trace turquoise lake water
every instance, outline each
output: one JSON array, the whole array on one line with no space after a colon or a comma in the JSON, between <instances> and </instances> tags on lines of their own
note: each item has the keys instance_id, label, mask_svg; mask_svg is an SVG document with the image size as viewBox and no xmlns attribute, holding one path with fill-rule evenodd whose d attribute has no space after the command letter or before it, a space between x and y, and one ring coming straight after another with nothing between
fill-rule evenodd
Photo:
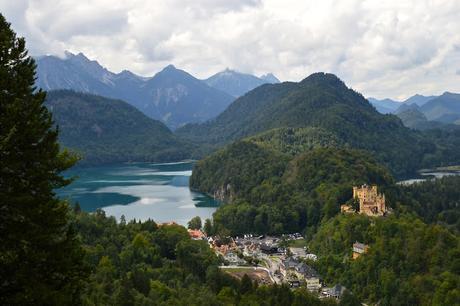
<instances>
[{"instance_id":1,"label":"turquoise lake water","mask_svg":"<svg viewBox=\"0 0 460 306\"><path fill-rule=\"evenodd\" d=\"M192 172L193 163L187 162L158 164L148 163L135 163L85 168L76 168L66 172L65 176L77 176L76 180L70 185L57 191L58 196L69 200L74 203L78 202L83 211L92 212L99 208L103 209L107 215L111 215L119 219L123 214L127 220L136 219L146 220L153 219L156 223L174 221L184 226L193 216L199 216L203 219L211 217L219 203L204 194L190 191L188 186L189 178Z\"/></svg>"}]
</instances>

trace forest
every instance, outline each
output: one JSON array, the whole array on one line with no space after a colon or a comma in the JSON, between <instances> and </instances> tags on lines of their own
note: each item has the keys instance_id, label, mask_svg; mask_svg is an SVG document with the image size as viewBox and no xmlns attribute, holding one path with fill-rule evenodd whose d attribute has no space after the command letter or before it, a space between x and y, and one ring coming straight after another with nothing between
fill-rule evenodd
<instances>
[{"instance_id":1,"label":"forest","mask_svg":"<svg viewBox=\"0 0 460 306\"><path fill-rule=\"evenodd\" d=\"M351 199L352 187L359 184L370 183L387 186L395 182L387 169L379 164L367 152L351 149L329 148L317 148L298 155L294 159L290 156L255 144L249 141L241 141L230 145L225 149L197 163L190 181L191 187L214 195L218 195L226 202L214 213L214 226L234 235L248 232L278 234L293 232L315 231L323 218L329 218L340 212L340 205Z\"/></svg>"},{"instance_id":2,"label":"forest","mask_svg":"<svg viewBox=\"0 0 460 306\"><path fill-rule=\"evenodd\" d=\"M410 186L395 185L394 174L406 174L421 162L432 164L444 158L447 165L459 157L457 131L428 131L424 134L409 133L394 116L378 117L368 105L360 110L363 120L351 109L364 99L332 75L316 74L299 84L290 83L267 86L245 97L232 108L246 108L245 100L261 94L260 104L281 99L283 103L271 109L294 105L289 116L258 123L234 134L230 133L239 123L229 125L224 138L211 139L214 145L237 136L254 136L233 143L197 163L190 182L192 187L220 198L226 202L215 214L213 223L206 221L205 230L224 237L247 232L276 234L302 232L308 243L308 249L318 254L319 260L314 264L326 284L343 283L348 289L338 305L359 305L363 302L385 305L460 305L459 187L460 178L448 177ZM78 156L59 145L60 132L46 103L46 93L35 87L35 61L28 55L23 38L18 38L4 17L0 14L0 246L0 305L336 305L338 301L318 298L304 289L291 290L287 285L260 286L245 276L238 280L220 271L221 259L214 254L205 241L193 241L184 227L177 225L161 225L149 220L143 222L105 216L105 212L86 213L56 197L55 190L69 184L71 180L62 176L62 172L77 164ZM372 218L355 214L339 215L340 204L350 201L352 186L364 183L377 184L388 196L388 203L392 213L382 218ZM306 90L313 94L307 101L309 108L320 104L321 88L332 93L323 101L335 117L327 121L325 109L309 115L317 126L270 126L277 129L258 135L252 133L268 122L285 123L292 118L303 119L299 104ZM369 245L369 251L355 260L350 260L351 246L356 240ZM111 130L111 118L117 113L109 107L105 129ZM381 128L396 132L382 139L376 132ZM104 107L106 100L90 96L90 103ZM165 148L153 138L148 144L157 149ZM159 127L173 142L178 140L161 125ZM368 133L360 134L361 124L369 124ZM59 93L54 98L68 104L69 100ZM367 140L359 146L355 144L362 136ZM346 105L336 104L342 98ZM76 95L80 99L89 97Z\"/></svg>"},{"instance_id":3,"label":"forest","mask_svg":"<svg viewBox=\"0 0 460 306\"><path fill-rule=\"evenodd\" d=\"M457 305L460 301L460 241L457 235L440 225L430 224L425 223L413 214L402 214L396 213L388 218L371 218L360 215L339 215L323 223L316 234L310 238L309 246L310 250L317 253L321 258L314 264L327 282L341 282L355 294L359 300L386 305ZM357 241L367 244L369 251L355 260L351 260L352 244Z\"/></svg>"},{"instance_id":4,"label":"forest","mask_svg":"<svg viewBox=\"0 0 460 306\"><path fill-rule=\"evenodd\" d=\"M207 242L191 240L185 228L178 225L166 225L160 226L150 220L143 222L134 220L129 222L117 222L114 217L107 217L102 210L92 214L76 211L74 215L74 225L80 237L85 256L83 265L88 279L81 284L81 304L86 305L288 305L337 305L335 300L320 300L304 289L292 291L288 286L259 286L247 277L243 277L240 281L218 270L219 260L210 249ZM345 299L342 305L354 305ZM355 301L350 296L349 301Z\"/></svg>"},{"instance_id":5,"label":"forest","mask_svg":"<svg viewBox=\"0 0 460 306\"><path fill-rule=\"evenodd\" d=\"M85 93L81 93L68 90L56 90L48 93L45 104L52 112L55 125L59 128L59 141L62 146L80 154L79 166L97 165L133 161L156 161L162 162L182 160L191 157L192 145L187 142L181 141L161 122L150 118L134 107L123 101Z\"/></svg>"}]
</instances>

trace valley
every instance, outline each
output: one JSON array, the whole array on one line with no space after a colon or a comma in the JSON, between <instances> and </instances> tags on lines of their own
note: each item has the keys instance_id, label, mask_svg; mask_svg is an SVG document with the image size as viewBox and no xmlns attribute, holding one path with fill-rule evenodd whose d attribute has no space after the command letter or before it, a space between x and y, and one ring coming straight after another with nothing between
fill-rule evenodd
<instances>
[{"instance_id":1,"label":"valley","mask_svg":"<svg viewBox=\"0 0 460 306\"><path fill-rule=\"evenodd\" d=\"M460 106L458 58L458 7L453 3L437 7L436 3L398 6L389 4L377 8L372 2L359 5L302 2L279 5L269 1L145 3L77 3L37 1L0 2L0 291L0 305L231 306L265 306L460 305ZM365 98L364 94L398 99Z\"/></svg>"}]
</instances>

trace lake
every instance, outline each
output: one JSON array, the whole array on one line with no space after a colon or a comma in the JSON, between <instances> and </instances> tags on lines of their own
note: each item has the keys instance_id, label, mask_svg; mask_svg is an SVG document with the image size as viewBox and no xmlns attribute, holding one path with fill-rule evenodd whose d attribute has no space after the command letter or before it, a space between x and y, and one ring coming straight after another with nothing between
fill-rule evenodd
<instances>
[{"instance_id":1,"label":"lake","mask_svg":"<svg viewBox=\"0 0 460 306\"><path fill-rule=\"evenodd\" d=\"M398 184L403 185L410 185L416 183L422 182L431 179L436 179L441 178L445 176L456 176L460 175L460 170L457 170L458 166L453 166L455 167L450 167L453 169L445 169L441 168L433 169L427 169L419 171L419 177L405 180L397 182Z\"/></svg>"},{"instance_id":2,"label":"lake","mask_svg":"<svg viewBox=\"0 0 460 306\"><path fill-rule=\"evenodd\" d=\"M203 193L189 191L189 178L192 172L193 162L180 162L178 163L134 163L84 168L75 168L64 173L65 176L78 177L73 183L57 191L58 196L65 199L69 199L72 203L78 202L82 210L92 212L99 208L103 209L107 215L115 216L118 220L123 214L127 220L137 219L143 220L152 219L158 223L174 221L185 226L189 220L195 216L199 216L203 219L211 217L219 203Z\"/></svg>"}]
</instances>

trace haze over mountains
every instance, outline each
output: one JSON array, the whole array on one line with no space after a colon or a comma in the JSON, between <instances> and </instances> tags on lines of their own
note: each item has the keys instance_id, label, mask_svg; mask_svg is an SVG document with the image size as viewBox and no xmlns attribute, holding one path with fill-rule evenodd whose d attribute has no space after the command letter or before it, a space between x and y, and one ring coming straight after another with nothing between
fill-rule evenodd
<instances>
[{"instance_id":1,"label":"haze over mountains","mask_svg":"<svg viewBox=\"0 0 460 306\"><path fill-rule=\"evenodd\" d=\"M460 125L460 94L446 92L439 96L431 96L415 95L402 102L400 102L389 99L378 100L373 98L368 99L380 113L387 114L392 113L397 115L407 127L419 129L444 128L446 124Z\"/></svg>"},{"instance_id":2,"label":"haze over mountains","mask_svg":"<svg viewBox=\"0 0 460 306\"><path fill-rule=\"evenodd\" d=\"M408 105L415 104L421 106L434 98L438 96L425 96L416 94L403 101L398 101L387 98L381 100L370 97L368 99L371 104L373 104L380 113L394 113L397 109L403 105Z\"/></svg>"},{"instance_id":3,"label":"haze over mountains","mask_svg":"<svg viewBox=\"0 0 460 306\"><path fill-rule=\"evenodd\" d=\"M137 108L149 117L162 121L170 128L175 129L187 123L202 122L210 119L218 115L233 101L236 95L241 95L259 85L268 82L274 82L279 81L271 74L263 76L264 79L231 71L231 82L227 77L228 85L224 85L222 77L223 72L212 77L207 82L198 79L186 72L169 65L152 77L142 77L126 70L119 73L114 73L101 66L97 61L91 61L81 53L76 55L66 51L65 57L47 56L37 58L37 86L45 90L68 89L124 100ZM208 83L216 86L209 86Z\"/></svg>"}]
</instances>

